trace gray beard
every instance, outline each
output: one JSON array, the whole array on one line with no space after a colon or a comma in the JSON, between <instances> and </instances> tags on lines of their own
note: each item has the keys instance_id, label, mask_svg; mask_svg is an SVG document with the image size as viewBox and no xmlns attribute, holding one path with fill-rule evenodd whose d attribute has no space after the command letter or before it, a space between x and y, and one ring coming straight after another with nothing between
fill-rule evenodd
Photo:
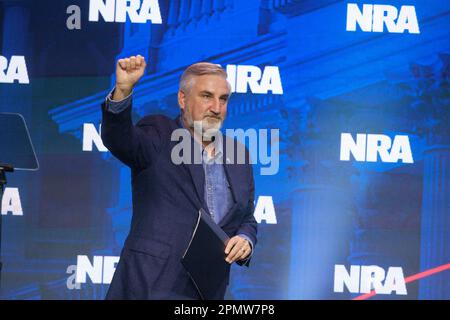
<instances>
[{"instance_id":1,"label":"gray beard","mask_svg":"<svg viewBox=\"0 0 450 320\"><path fill-rule=\"evenodd\" d=\"M223 122L224 121L217 121L212 124L206 119L204 119L200 121L194 121L191 116L188 112L185 112L185 119L189 128L193 130L195 134L202 137L202 140L207 141L211 141L213 136L215 136L220 130L222 126Z\"/></svg>"}]
</instances>

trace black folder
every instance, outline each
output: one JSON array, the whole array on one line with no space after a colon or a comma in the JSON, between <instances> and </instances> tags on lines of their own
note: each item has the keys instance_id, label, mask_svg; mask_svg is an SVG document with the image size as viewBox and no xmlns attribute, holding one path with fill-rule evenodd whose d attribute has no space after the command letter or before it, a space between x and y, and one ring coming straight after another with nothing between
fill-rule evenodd
<instances>
[{"instance_id":1,"label":"black folder","mask_svg":"<svg viewBox=\"0 0 450 320\"><path fill-rule=\"evenodd\" d=\"M226 244L229 239L228 235L216 224L208 213L204 209L200 209L198 215L197 223L187 249L181 260L183 265L197 288L202 299L209 300L217 298L217 293L228 275L230 266L225 260L225 248Z\"/></svg>"}]
</instances>

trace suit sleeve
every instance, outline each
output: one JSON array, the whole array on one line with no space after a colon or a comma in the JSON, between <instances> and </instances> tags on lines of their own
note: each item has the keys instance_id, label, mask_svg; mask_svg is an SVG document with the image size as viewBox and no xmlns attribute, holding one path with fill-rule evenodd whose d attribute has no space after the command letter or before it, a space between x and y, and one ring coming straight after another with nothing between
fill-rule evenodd
<instances>
[{"instance_id":1,"label":"suit sleeve","mask_svg":"<svg viewBox=\"0 0 450 320\"><path fill-rule=\"evenodd\" d=\"M117 158L132 169L141 170L151 165L154 161L159 152L161 144L161 137L156 127L148 123L139 123L134 127L131 114L132 108L132 98L130 97L120 102L120 109L107 97L102 105L102 119L101 138L106 148Z\"/></svg>"}]
</instances>

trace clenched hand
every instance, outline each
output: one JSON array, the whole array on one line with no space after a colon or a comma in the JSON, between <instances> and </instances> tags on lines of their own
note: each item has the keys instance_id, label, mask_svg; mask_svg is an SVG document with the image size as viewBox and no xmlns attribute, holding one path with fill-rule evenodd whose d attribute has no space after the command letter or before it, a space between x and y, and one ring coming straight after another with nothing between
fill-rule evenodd
<instances>
[{"instance_id":1,"label":"clenched hand","mask_svg":"<svg viewBox=\"0 0 450 320\"><path fill-rule=\"evenodd\" d=\"M129 95L132 91L135 85L143 75L146 67L146 62L144 56L138 55L118 60L116 68L116 84L113 96L113 100L121 100Z\"/></svg>"}]
</instances>

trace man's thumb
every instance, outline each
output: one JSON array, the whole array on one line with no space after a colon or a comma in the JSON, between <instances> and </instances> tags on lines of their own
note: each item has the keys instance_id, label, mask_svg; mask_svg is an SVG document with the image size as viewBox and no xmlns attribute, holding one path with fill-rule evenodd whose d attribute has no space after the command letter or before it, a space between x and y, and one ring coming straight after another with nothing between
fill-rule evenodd
<instances>
[{"instance_id":1,"label":"man's thumb","mask_svg":"<svg viewBox=\"0 0 450 320\"><path fill-rule=\"evenodd\" d=\"M124 60L123 59L119 59L121 60L118 60L118 64L121 68L125 70L126 68L126 64Z\"/></svg>"}]
</instances>

